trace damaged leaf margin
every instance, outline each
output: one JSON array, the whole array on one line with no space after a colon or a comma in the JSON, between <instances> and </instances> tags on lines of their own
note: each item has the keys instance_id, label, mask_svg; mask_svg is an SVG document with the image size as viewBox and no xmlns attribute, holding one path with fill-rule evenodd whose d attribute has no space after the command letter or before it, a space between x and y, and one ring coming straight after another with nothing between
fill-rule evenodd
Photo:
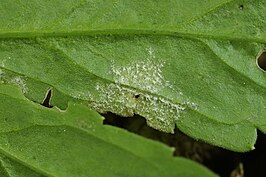
<instances>
[{"instance_id":1,"label":"damaged leaf margin","mask_svg":"<svg viewBox=\"0 0 266 177\"><path fill-rule=\"evenodd\" d=\"M67 109L63 112L56 108L47 108L32 102L25 98L16 86L5 85L0 84L0 100L6 104L1 104L0 121L1 128L0 133L0 174L5 173L12 175L17 174L20 169L22 174L27 174L27 176L114 176L152 176L156 175L169 176L204 176L213 177L215 175L203 167L189 160L172 157L173 150L165 145L146 139L128 132L124 130L102 124L103 118L97 113L82 105L70 103Z\"/></svg>"}]
</instances>

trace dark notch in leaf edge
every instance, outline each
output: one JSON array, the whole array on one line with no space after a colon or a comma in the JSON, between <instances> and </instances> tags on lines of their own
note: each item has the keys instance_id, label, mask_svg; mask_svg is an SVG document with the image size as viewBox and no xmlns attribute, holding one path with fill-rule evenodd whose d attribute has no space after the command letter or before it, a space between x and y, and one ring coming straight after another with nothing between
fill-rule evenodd
<instances>
[{"instance_id":1,"label":"dark notch in leaf edge","mask_svg":"<svg viewBox=\"0 0 266 177\"><path fill-rule=\"evenodd\" d=\"M46 94L44 99L41 104L43 106L48 108L52 108L53 107L50 103L50 101L52 97L52 89L49 89Z\"/></svg>"}]
</instances>

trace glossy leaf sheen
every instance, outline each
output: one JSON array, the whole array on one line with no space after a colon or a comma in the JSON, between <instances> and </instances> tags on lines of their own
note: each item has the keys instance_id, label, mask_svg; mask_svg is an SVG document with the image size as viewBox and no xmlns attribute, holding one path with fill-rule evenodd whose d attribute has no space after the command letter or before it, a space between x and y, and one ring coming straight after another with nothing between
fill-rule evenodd
<instances>
[{"instance_id":1,"label":"glossy leaf sheen","mask_svg":"<svg viewBox=\"0 0 266 177\"><path fill-rule=\"evenodd\" d=\"M0 174L3 176L39 177L44 176L62 176L66 177L79 176L115 176L184 176L202 176L212 177L216 175L192 161L181 158L174 158L172 155L172 150L164 145L141 137L115 127L102 125L102 117L97 113L82 105L70 103L66 111L61 111L56 108L49 109L26 99L16 87L1 84L0 87L0 98L1 102L0 113Z\"/></svg>"},{"instance_id":2,"label":"glossy leaf sheen","mask_svg":"<svg viewBox=\"0 0 266 177\"><path fill-rule=\"evenodd\" d=\"M256 138L256 128L266 133L266 78L265 73L256 66L256 55L265 48L266 38L265 12L266 8L263 0L247 0L243 1L233 0L193 1L107 1L51 1L51 2L3 0L0 7L0 50L1 78L2 82L19 85L26 96L33 101L40 102L47 89L52 88L54 92L52 103L62 109L66 109L68 100L84 104L100 112L110 111L125 116L139 114L145 117L149 125L157 129L167 132L173 132L175 125L185 133L195 138L200 139L212 144L236 151L247 151L253 149ZM139 99L134 97L140 95Z\"/></svg>"}]
</instances>

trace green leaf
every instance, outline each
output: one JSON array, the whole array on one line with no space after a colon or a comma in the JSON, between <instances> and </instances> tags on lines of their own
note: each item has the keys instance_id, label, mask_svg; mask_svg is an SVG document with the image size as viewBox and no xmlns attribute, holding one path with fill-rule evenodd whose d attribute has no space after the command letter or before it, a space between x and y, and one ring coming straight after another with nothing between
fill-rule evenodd
<instances>
[{"instance_id":1,"label":"green leaf","mask_svg":"<svg viewBox=\"0 0 266 177\"><path fill-rule=\"evenodd\" d=\"M25 165L21 164L21 163L11 159L6 156L0 154L0 173L1 177L45 177L45 176L39 173L32 170Z\"/></svg>"},{"instance_id":2,"label":"green leaf","mask_svg":"<svg viewBox=\"0 0 266 177\"><path fill-rule=\"evenodd\" d=\"M30 101L25 98L16 87L2 84L0 87L0 98L1 102L0 113L0 173L8 173L3 176L25 176L29 177L42 176L100 176L116 176L194 176L211 177L215 175L203 167L189 160L181 158L176 158L172 156L173 151L168 147L159 143L149 140L115 127L102 125L102 117L97 113L84 106L76 104L70 103L67 110L61 111L57 108L50 109Z\"/></svg>"},{"instance_id":3,"label":"green leaf","mask_svg":"<svg viewBox=\"0 0 266 177\"><path fill-rule=\"evenodd\" d=\"M145 1L141 2L129 1L68 1L62 2L58 0L49 2L30 1L2 0L0 8L0 58L2 82L13 83L20 86L27 97L33 101L40 102L47 89L53 89L52 104L62 109L66 109L68 100L84 104L100 112L110 111L125 116L136 114L144 116L151 127L167 132L173 132L175 126L188 135L215 145L236 151L247 151L253 149L256 138L256 129L266 132L266 74L256 66L256 56L265 48L266 38L265 12L266 8L263 0L230 1L226 0L200 1Z\"/></svg>"}]
</instances>

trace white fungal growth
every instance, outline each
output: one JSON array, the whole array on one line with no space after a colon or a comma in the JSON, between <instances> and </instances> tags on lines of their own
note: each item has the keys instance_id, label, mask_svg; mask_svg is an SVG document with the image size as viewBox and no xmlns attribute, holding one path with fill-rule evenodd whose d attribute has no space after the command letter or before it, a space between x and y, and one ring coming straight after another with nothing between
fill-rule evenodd
<instances>
[{"instance_id":1,"label":"white fungal growth","mask_svg":"<svg viewBox=\"0 0 266 177\"><path fill-rule=\"evenodd\" d=\"M195 110L199 109L198 108L198 105L197 104L193 102L187 101L185 104L191 108Z\"/></svg>"},{"instance_id":2,"label":"white fungal growth","mask_svg":"<svg viewBox=\"0 0 266 177\"><path fill-rule=\"evenodd\" d=\"M3 75L4 77L4 72L1 68L0 71L0 82L3 83L4 83L4 82Z\"/></svg>"},{"instance_id":3,"label":"white fungal growth","mask_svg":"<svg viewBox=\"0 0 266 177\"><path fill-rule=\"evenodd\" d=\"M26 86L25 81L22 77L18 76L15 76L15 77L11 79L10 83L12 83L20 87L22 91L22 93L26 93L28 90L28 88Z\"/></svg>"},{"instance_id":4,"label":"white fungal growth","mask_svg":"<svg viewBox=\"0 0 266 177\"><path fill-rule=\"evenodd\" d=\"M173 132L175 125L176 120L180 117L180 113L185 109L183 105L177 104L170 101L162 97L155 96L146 94L145 94L140 97L140 101L139 101L135 110L135 113L141 115L147 119L147 124L157 129L159 129L168 132Z\"/></svg>"},{"instance_id":5,"label":"white fungal growth","mask_svg":"<svg viewBox=\"0 0 266 177\"><path fill-rule=\"evenodd\" d=\"M101 112L107 112L109 111L124 116L133 116L134 114L138 114L146 118L148 125L154 128L167 132L173 132L175 127L175 121L179 118L180 114L185 108L183 104L174 103L172 100L160 96L160 92L166 88L173 90L170 82L165 80L162 73L162 69L164 66L164 62L156 62L154 52L152 48L148 48L147 53L148 57L143 61L133 63L123 66L116 66L113 61L111 68L111 74L113 75L115 83L99 83L95 86L96 94L92 94L91 100L93 100L89 106ZM175 94L182 95L182 93L173 91Z\"/></svg>"},{"instance_id":6,"label":"white fungal growth","mask_svg":"<svg viewBox=\"0 0 266 177\"><path fill-rule=\"evenodd\" d=\"M114 75L114 79L116 83L118 83L131 86L154 93L157 93L161 88L166 86L170 84L166 80L165 82L162 75L162 71L161 69L163 68L164 64L163 62L159 63L154 62L155 57L154 52L152 48L148 48L148 56L147 60L139 62L124 66L123 67L119 66L112 65L112 72Z\"/></svg>"},{"instance_id":7,"label":"white fungal growth","mask_svg":"<svg viewBox=\"0 0 266 177\"><path fill-rule=\"evenodd\" d=\"M123 116L133 116L134 114L134 110L136 106L136 102L135 101L134 96L136 93L136 91L126 88L125 88L118 84L97 84L96 87L97 92L98 90L99 96L98 94L98 101L92 104L93 108L102 112L112 111L113 112ZM96 99L97 99L97 98L93 98Z\"/></svg>"},{"instance_id":8,"label":"white fungal growth","mask_svg":"<svg viewBox=\"0 0 266 177\"><path fill-rule=\"evenodd\" d=\"M5 65L6 59L3 59L0 64L0 67L5 67ZM10 58L10 57L9 56L9 58Z\"/></svg>"},{"instance_id":9,"label":"white fungal growth","mask_svg":"<svg viewBox=\"0 0 266 177\"><path fill-rule=\"evenodd\" d=\"M71 96L77 99L92 98L92 94L89 92L85 92L74 90L76 91L71 92L70 96Z\"/></svg>"},{"instance_id":10,"label":"white fungal growth","mask_svg":"<svg viewBox=\"0 0 266 177\"><path fill-rule=\"evenodd\" d=\"M185 108L181 104L177 104L173 103L166 99L155 95L149 94L143 94L142 92L138 98L134 97L139 94L138 90L134 89L128 88L119 84L99 84L96 86L96 90L99 91L99 97L97 102L92 102L89 106L101 112L105 112L110 111L117 114L124 116L133 116L134 114L138 114L145 117L149 126L167 132L173 132L175 125L176 120L179 118L180 114Z\"/></svg>"},{"instance_id":11,"label":"white fungal growth","mask_svg":"<svg viewBox=\"0 0 266 177\"><path fill-rule=\"evenodd\" d=\"M143 62L132 64L131 66L119 67L112 67L112 71L115 75L115 82L118 83L125 85L129 85L137 88L155 93L157 93L162 86L165 85L161 72L161 68L163 67L163 63L157 64L155 64L151 61L145 61L147 62Z\"/></svg>"},{"instance_id":12,"label":"white fungal growth","mask_svg":"<svg viewBox=\"0 0 266 177\"><path fill-rule=\"evenodd\" d=\"M1 68L0 71L0 78L3 76L4 72Z\"/></svg>"}]
</instances>

